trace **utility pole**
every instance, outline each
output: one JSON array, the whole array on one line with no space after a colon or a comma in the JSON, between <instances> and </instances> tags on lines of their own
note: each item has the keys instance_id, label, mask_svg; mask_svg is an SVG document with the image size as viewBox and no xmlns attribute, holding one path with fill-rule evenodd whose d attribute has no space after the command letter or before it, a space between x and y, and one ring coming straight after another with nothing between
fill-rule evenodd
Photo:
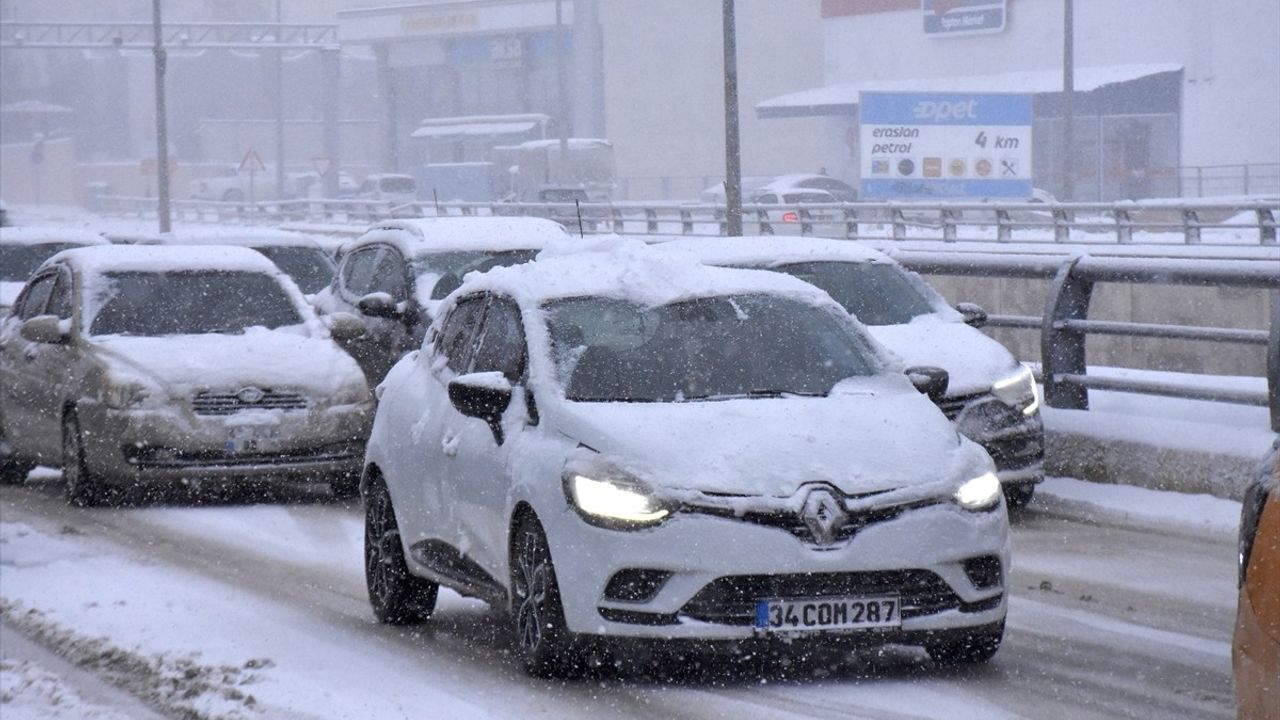
<instances>
[{"instance_id":1,"label":"utility pole","mask_svg":"<svg viewBox=\"0 0 1280 720\"><path fill-rule=\"evenodd\" d=\"M1074 21L1073 0L1064 0L1064 50L1063 65L1064 123L1061 162L1062 174L1060 187L1063 200L1070 201L1074 200L1074 155L1073 151L1074 139L1074 34L1073 29Z\"/></svg>"},{"instance_id":2,"label":"utility pole","mask_svg":"<svg viewBox=\"0 0 1280 720\"><path fill-rule=\"evenodd\" d=\"M725 92L725 136L726 170L725 188L726 198L726 232L728 236L741 236L743 231L738 103L735 16L735 0L723 0L723 29Z\"/></svg>"},{"instance_id":3,"label":"utility pole","mask_svg":"<svg viewBox=\"0 0 1280 720\"><path fill-rule=\"evenodd\" d=\"M569 161L568 142L568 126L570 114L567 92L567 79L566 75L564 29L562 14L562 0L556 0L555 4L557 93L559 104L559 120L557 124L559 131L559 159L557 176L558 184L566 180L577 180L571 176L566 177L565 173L572 173L572 165Z\"/></svg>"},{"instance_id":4,"label":"utility pole","mask_svg":"<svg viewBox=\"0 0 1280 720\"><path fill-rule=\"evenodd\" d=\"M161 0L153 0L153 18L156 116L157 138L158 217L160 233L166 233L171 231L170 202L170 190L165 93L165 78L167 58L163 43L161 9Z\"/></svg>"},{"instance_id":5,"label":"utility pole","mask_svg":"<svg viewBox=\"0 0 1280 720\"><path fill-rule=\"evenodd\" d=\"M285 197L285 181L284 154L285 150L284 95L284 74L283 67L284 51L281 47L275 51L275 103L276 107L275 140L276 149L275 153L276 163L276 198L282 201ZM275 7L275 19L277 26L276 35L279 42L280 27L283 23L282 6L282 0L276 0Z\"/></svg>"}]
</instances>

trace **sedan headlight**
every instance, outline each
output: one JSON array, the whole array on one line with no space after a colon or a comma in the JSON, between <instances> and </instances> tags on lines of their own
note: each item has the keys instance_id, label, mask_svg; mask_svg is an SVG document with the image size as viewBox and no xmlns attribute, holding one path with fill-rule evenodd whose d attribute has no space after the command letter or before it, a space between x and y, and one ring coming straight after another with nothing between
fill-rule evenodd
<instances>
[{"instance_id":1,"label":"sedan headlight","mask_svg":"<svg viewBox=\"0 0 1280 720\"><path fill-rule=\"evenodd\" d=\"M1038 410L1040 403L1038 392L1032 371L1027 366L1021 366L1018 371L994 383L992 387L992 394L1007 405L1014 408L1021 408L1024 415L1030 416Z\"/></svg>"},{"instance_id":2,"label":"sedan headlight","mask_svg":"<svg viewBox=\"0 0 1280 720\"><path fill-rule=\"evenodd\" d=\"M977 511L990 509L998 503L1002 490L1000 481L994 473L988 472L966 481L959 486L953 496L954 501L966 510Z\"/></svg>"},{"instance_id":3,"label":"sedan headlight","mask_svg":"<svg viewBox=\"0 0 1280 720\"><path fill-rule=\"evenodd\" d=\"M102 394L102 401L108 406L115 409L125 409L144 402L149 396L148 389L138 383L125 383L107 385Z\"/></svg>"},{"instance_id":4,"label":"sedan headlight","mask_svg":"<svg viewBox=\"0 0 1280 720\"><path fill-rule=\"evenodd\" d=\"M594 477L572 472L564 476L566 494L571 504L588 522L609 527L641 527L656 524L669 515L670 511L659 502L647 488L634 479L611 477Z\"/></svg>"}]
</instances>

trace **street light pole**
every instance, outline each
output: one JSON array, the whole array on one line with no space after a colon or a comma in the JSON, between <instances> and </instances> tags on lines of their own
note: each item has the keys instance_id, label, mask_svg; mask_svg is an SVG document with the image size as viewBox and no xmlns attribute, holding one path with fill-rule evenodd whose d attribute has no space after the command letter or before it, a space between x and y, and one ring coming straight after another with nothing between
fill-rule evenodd
<instances>
[{"instance_id":1,"label":"street light pole","mask_svg":"<svg viewBox=\"0 0 1280 720\"><path fill-rule=\"evenodd\" d=\"M1064 200L1074 200L1074 155L1073 151L1074 139L1074 21L1073 0L1064 0L1064 37L1063 82L1064 108L1063 151L1061 157L1062 174L1060 187Z\"/></svg>"},{"instance_id":2,"label":"street light pole","mask_svg":"<svg viewBox=\"0 0 1280 720\"><path fill-rule=\"evenodd\" d=\"M285 197L285 179L284 156L285 148L284 113L284 68L283 63L284 49L277 49L275 53L275 102L276 116L275 120L276 198L282 201ZM282 6L282 0L276 0L275 7L275 19L277 26L275 33L279 42L280 27L283 23Z\"/></svg>"},{"instance_id":3,"label":"street light pole","mask_svg":"<svg viewBox=\"0 0 1280 720\"><path fill-rule=\"evenodd\" d=\"M165 78L167 58L163 43L161 11L161 0L153 0L153 17L156 119L157 137L157 160L156 165L158 185L158 209L159 231L164 234L171 230L170 206L170 185L168 155L167 126L165 95Z\"/></svg>"},{"instance_id":4,"label":"street light pole","mask_svg":"<svg viewBox=\"0 0 1280 720\"><path fill-rule=\"evenodd\" d=\"M725 136L726 170L725 188L726 200L726 232L728 236L741 236L743 231L741 187L741 171L736 53L735 8L734 0L723 0L723 29L725 92Z\"/></svg>"}]
</instances>

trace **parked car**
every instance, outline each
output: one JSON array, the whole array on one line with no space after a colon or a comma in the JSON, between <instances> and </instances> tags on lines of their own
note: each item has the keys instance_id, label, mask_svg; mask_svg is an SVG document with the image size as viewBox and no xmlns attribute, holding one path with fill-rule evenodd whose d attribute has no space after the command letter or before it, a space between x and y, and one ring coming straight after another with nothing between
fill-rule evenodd
<instances>
[{"instance_id":1,"label":"parked car","mask_svg":"<svg viewBox=\"0 0 1280 720\"><path fill-rule=\"evenodd\" d=\"M305 296L312 296L331 284L336 268L330 253L314 238L302 233L264 228L234 227L191 227L165 234L132 237L135 244L192 245L226 245L248 247L265 256L296 283Z\"/></svg>"},{"instance_id":2,"label":"parked car","mask_svg":"<svg viewBox=\"0 0 1280 720\"><path fill-rule=\"evenodd\" d=\"M33 464L62 465L69 502L88 506L110 499L112 488L197 478L238 483L254 477L327 482L338 495L356 491L372 407L369 390L356 364L330 338L360 332L359 323L348 316L325 326L270 260L246 248L109 247L70 249L44 262L24 288L11 316L0 322L0 384L4 408L0 420L0 478L19 482Z\"/></svg>"},{"instance_id":3,"label":"parked car","mask_svg":"<svg viewBox=\"0 0 1280 720\"><path fill-rule=\"evenodd\" d=\"M800 190L819 190L829 193L836 202L853 202L857 200L857 192L855 188L842 180L822 174L788 174L778 176L757 190L754 194L773 193L782 193Z\"/></svg>"},{"instance_id":4,"label":"parked car","mask_svg":"<svg viewBox=\"0 0 1280 720\"><path fill-rule=\"evenodd\" d=\"M345 246L339 268L330 286L316 295L315 306L323 313L349 312L364 320L368 331L361 337L343 344L361 365L371 385L376 385L400 356L421 346L426 329L431 323L434 305L457 287L467 272L529 261L547 242L568 237L564 229L552 220L518 217L443 217L384 221L372 228L360 238Z\"/></svg>"},{"instance_id":5,"label":"parked car","mask_svg":"<svg viewBox=\"0 0 1280 720\"><path fill-rule=\"evenodd\" d=\"M1006 611L1007 517L989 456L955 429L868 334L822 291L784 275L709 267L642 246L623 243L590 253L543 252L535 262L473 275L444 302L424 349L401 360L383 382L361 486L366 508L366 573L373 612L382 623L415 623L430 616L440 584L508 611L519 655L527 671L541 675L576 671L581 643L591 639L860 642L920 644L940 662L984 662L1000 647Z\"/></svg>"},{"instance_id":6,"label":"parked car","mask_svg":"<svg viewBox=\"0 0 1280 720\"><path fill-rule=\"evenodd\" d=\"M1277 439L1259 468L1244 497L1239 534L1239 596L1232 655L1238 713L1240 718L1251 720L1280 720L1280 439Z\"/></svg>"},{"instance_id":7,"label":"parked car","mask_svg":"<svg viewBox=\"0 0 1280 720\"><path fill-rule=\"evenodd\" d=\"M5 227L0 230L0 319L8 314L18 294L29 277L46 259L63 250L83 246L109 244L109 240L100 234L85 230L66 228L25 226L21 227Z\"/></svg>"},{"instance_id":8,"label":"parked car","mask_svg":"<svg viewBox=\"0 0 1280 720\"><path fill-rule=\"evenodd\" d=\"M768 269L792 275L826 291L851 314L858 318L875 338L911 366L936 366L948 371L949 384L938 404L963 434L982 445L992 455L1010 506L1025 505L1033 495L1035 485L1043 480L1044 433L1036 385L1030 369L1018 363L1007 349L978 330L987 317L979 306L963 303L953 309L931 286L886 255L851 241L812 239L774 240L754 237L681 240L665 246L692 251L705 262L715 265Z\"/></svg>"},{"instance_id":9,"label":"parked car","mask_svg":"<svg viewBox=\"0 0 1280 720\"><path fill-rule=\"evenodd\" d=\"M301 173L288 173L288 179L290 184L291 198L325 197L324 188L324 178L316 171ZM351 174L345 171L340 171L338 177L338 186L337 197L341 198L354 196L359 188Z\"/></svg>"},{"instance_id":10,"label":"parked car","mask_svg":"<svg viewBox=\"0 0 1280 720\"><path fill-rule=\"evenodd\" d=\"M356 197L362 199L384 201L395 203L413 203L417 201L417 190L416 181L411 175L393 174L372 174L367 176L359 186L356 192Z\"/></svg>"}]
</instances>

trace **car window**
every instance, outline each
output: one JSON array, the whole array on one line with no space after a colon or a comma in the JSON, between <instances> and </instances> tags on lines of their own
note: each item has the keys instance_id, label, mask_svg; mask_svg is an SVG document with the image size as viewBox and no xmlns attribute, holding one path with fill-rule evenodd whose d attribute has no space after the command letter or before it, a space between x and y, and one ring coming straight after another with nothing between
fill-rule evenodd
<instances>
[{"instance_id":1,"label":"car window","mask_svg":"<svg viewBox=\"0 0 1280 720\"><path fill-rule=\"evenodd\" d=\"M206 270L158 272L135 271L106 273L103 291L93 301L97 307L91 320L85 319L92 335L115 335L158 336L192 334L240 334L248 327L264 327L270 329L301 324L303 319L275 276L257 272Z\"/></svg>"},{"instance_id":2,"label":"car window","mask_svg":"<svg viewBox=\"0 0 1280 720\"><path fill-rule=\"evenodd\" d=\"M283 272L292 278L304 294L315 294L331 283L334 272L333 263L320 247L265 245L253 248L267 257Z\"/></svg>"},{"instance_id":3,"label":"car window","mask_svg":"<svg viewBox=\"0 0 1280 720\"><path fill-rule=\"evenodd\" d=\"M524 335L519 308L512 300L505 298L493 298L488 305L481 337L471 364L471 372L483 372L500 371L514 384L523 375L526 355Z\"/></svg>"},{"instance_id":4,"label":"car window","mask_svg":"<svg viewBox=\"0 0 1280 720\"><path fill-rule=\"evenodd\" d=\"M487 296L479 295L462 299L455 306L444 323L437 344L437 354L443 354L450 369L457 373L466 373L476 332L483 317Z\"/></svg>"},{"instance_id":5,"label":"car window","mask_svg":"<svg viewBox=\"0 0 1280 720\"><path fill-rule=\"evenodd\" d=\"M383 192L392 193L411 193L415 192L416 184L413 178L405 177L384 177L380 182L380 187Z\"/></svg>"},{"instance_id":6,"label":"car window","mask_svg":"<svg viewBox=\"0 0 1280 720\"><path fill-rule=\"evenodd\" d=\"M757 199L758 204L777 204L778 200L776 195L772 194L761 194Z\"/></svg>"},{"instance_id":7,"label":"car window","mask_svg":"<svg viewBox=\"0 0 1280 720\"><path fill-rule=\"evenodd\" d=\"M48 273L33 281L24 292L16 314L23 321L39 315L43 313L47 301L51 294L57 279L57 273Z\"/></svg>"},{"instance_id":8,"label":"car window","mask_svg":"<svg viewBox=\"0 0 1280 720\"><path fill-rule=\"evenodd\" d=\"M47 306L46 313L55 315L61 319L69 319L72 315L73 302L72 287L72 279L70 273L65 269L58 273L56 283Z\"/></svg>"},{"instance_id":9,"label":"car window","mask_svg":"<svg viewBox=\"0 0 1280 720\"><path fill-rule=\"evenodd\" d=\"M348 255L344 261L342 271L342 284L347 293L356 298L362 297L370 292L376 262L380 248L375 246L361 249Z\"/></svg>"},{"instance_id":10,"label":"car window","mask_svg":"<svg viewBox=\"0 0 1280 720\"><path fill-rule=\"evenodd\" d=\"M832 201L831 195L821 192L801 192L788 194L784 196L784 202L789 204L794 203L823 203Z\"/></svg>"},{"instance_id":11,"label":"car window","mask_svg":"<svg viewBox=\"0 0 1280 720\"><path fill-rule=\"evenodd\" d=\"M407 298L407 282L404 262L399 253L388 247L384 247L373 264L373 270L368 292L385 292L398 302Z\"/></svg>"},{"instance_id":12,"label":"car window","mask_svg":"<svg viewBox=\"0 0 1280 720\"><path fill-rule=\"evenodd\" d=\"M887 263L853 262L811 262L775 266L770 269L786 273L818 287L826 292L847 311L866 325L890 325L910 322L912 318L937 311L928 297L899 266Z\"/></svg>"}]
</instances>

